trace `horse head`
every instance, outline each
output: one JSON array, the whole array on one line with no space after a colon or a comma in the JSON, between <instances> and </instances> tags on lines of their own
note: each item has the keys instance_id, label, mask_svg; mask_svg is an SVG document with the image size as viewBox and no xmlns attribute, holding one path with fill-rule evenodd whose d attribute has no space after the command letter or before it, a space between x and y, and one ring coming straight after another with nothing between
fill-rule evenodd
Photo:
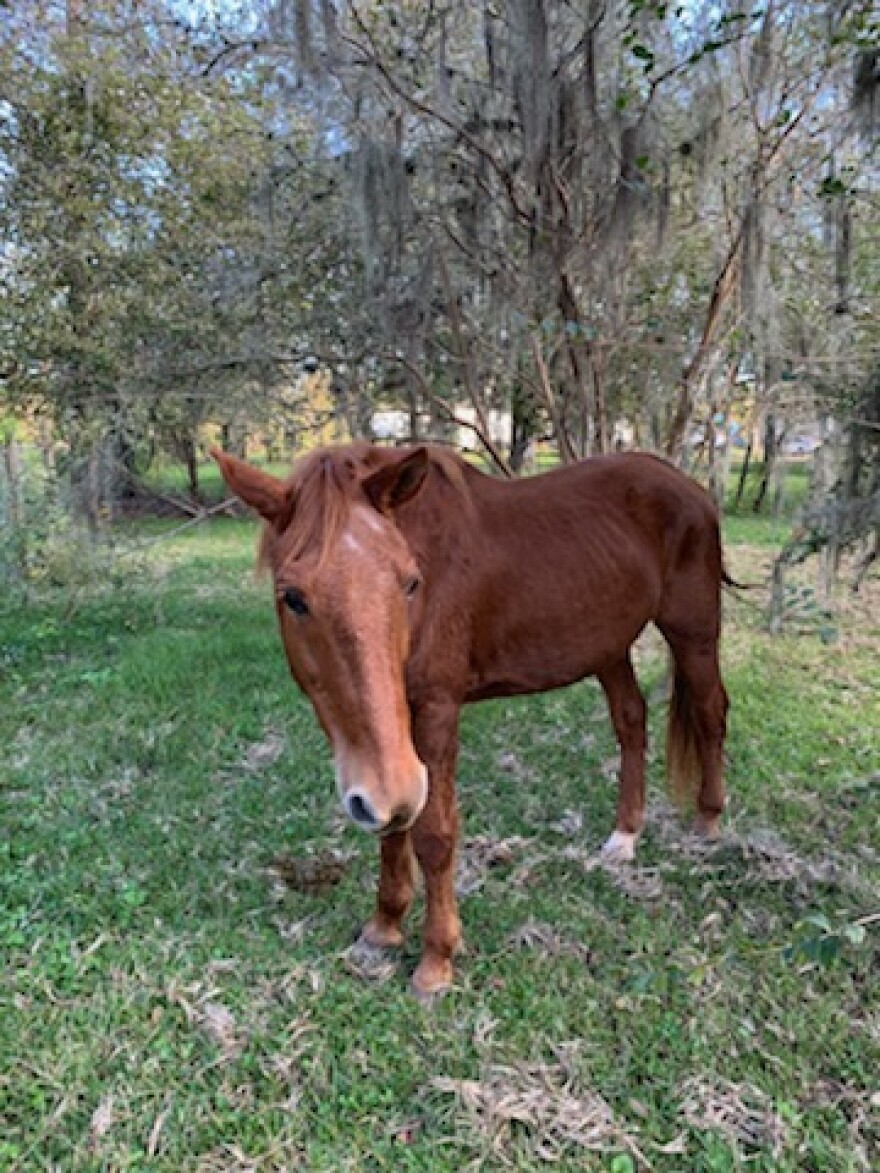
<instances>
[{"instance_id":1,"label":"horse head","mask_svg":"<svg viewBox=\"0 0 880 1173\"><path fill-rule=\"evenodd\" d=\"M260 560L271 570L281 636L292 675L309 698L332 747L339 797L348 817L358 826L382 835L410 828L427 800L427 770L413 747L405 682L412 628L420 603L422 580L417 560L395 521L395 512L419 494L431 461L425 448L404 452L362 449L319 451L301 460L288 480L282 480L216 448L212 453L230 490L265 520Z\"/></svg>"}]
</instances>

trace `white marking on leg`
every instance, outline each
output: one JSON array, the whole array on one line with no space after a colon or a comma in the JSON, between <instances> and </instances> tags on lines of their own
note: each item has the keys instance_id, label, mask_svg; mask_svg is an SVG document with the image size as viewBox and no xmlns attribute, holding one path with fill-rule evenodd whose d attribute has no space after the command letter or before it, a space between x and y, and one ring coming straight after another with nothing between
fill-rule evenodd
<instances>
[{"instance_id":1,"label":"white marking on leg","mask_svg":"<svg viewBox=\"0 0 880 1173\"><path fill-rule=\"evenodd\" d=\"M602 854L614 860L622 862L631 862L635 856L635 849L637 838L636 834L615 830L602 847Z\"/></svg>"}]
</instances>

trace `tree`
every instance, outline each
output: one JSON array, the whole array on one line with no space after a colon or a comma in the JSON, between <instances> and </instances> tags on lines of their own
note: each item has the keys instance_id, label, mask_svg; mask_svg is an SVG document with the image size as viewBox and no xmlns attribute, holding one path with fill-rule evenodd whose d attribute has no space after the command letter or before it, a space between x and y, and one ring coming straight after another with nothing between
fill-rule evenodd
<instances>
[{"instance_id":1,"label":"tree","mask_svg":"<svg viewBox=\"0 0 880 1173\"><path fill-rule=\"evenodd\" d=\"M318 10L303 2L261 6L264 21L246 46L229 35L218 59L227 64L257 55L289 70L288 104L316 120L337 143L362 253L361 298L370 319L363 338L378 356L404 366L403 390L448 417L461 396L469 400L484 441L487 409L503 395L513 407L520 446L525 428L549 427L563 459L609 447L613 423L625 405L668 453L680 455L689 421L720 370L730 386L744 364L775 386L773 336L781 327L779 244L789 248L821 195L829 151L846 141L856 172L863 164L851 141L852 62L870 36L868 5L774 3L753 12L740 4L699 6L688 13L642 2L563 4L542 0L513 0L501 5L324 4ZM652 288L659 270L677 299L658 316ZM663 356L645 340L651 332L663 336ZM803 200L786 204L795 182Z\"/></svg>"},{"instance_id":2,"label":"tree","mask_svg":"<svg viewBox=\"0 0 880 1173\"><path fill-rule=\"evenodd\" d=\"M630 439L685 459L688 437L735 409L775 440L781 418L827 401L827 389L864 381L876 340L868 243L878 221L869 181L877 35L866 0L672 6L640 0L510 0L497 4L256 0L245 7L188 10L149 0L135 5L22 5L0 50L0 78L10 111L0 135L5 208L0 368L6 404L42 405L88 463L103 451L113 469L156 442L180 454L196 493L196 440L206 418L228 426L304 426L305 365L327 372L330 413L350 435L369 435L376 403L405 407L414 435L468 425L498 470L516 471L532 438L550 441L565 461ZM492 411L505 408L512 418L509 442L492 433Z\"/></svg>"},{"instance_id":3,"label":"tree","mask_svg":"<svg viewBox=\"0 0 880 1173\"><path fill-rule=\"evenodd\" d=\"M146 20L117 35L102 21L112 9L92 6L88 26L76 9L35 41L9 40L0 59L8 114L0 146L5 169L3 368L6 402L47 413L66 440L88 512L93 516L119 489L119 471L132 461L138 441L156 421L199 419L206 388L192 385L201 365L255 330L255 310L237 286L253 254L258 229L252 213L254 175L267 166L264 127L226 79L190 86L176 59L174 43L155 42L156 25ZM167 409L169 379L175 398L182 381L185 411Z\"/></svg>"}]
</instances>

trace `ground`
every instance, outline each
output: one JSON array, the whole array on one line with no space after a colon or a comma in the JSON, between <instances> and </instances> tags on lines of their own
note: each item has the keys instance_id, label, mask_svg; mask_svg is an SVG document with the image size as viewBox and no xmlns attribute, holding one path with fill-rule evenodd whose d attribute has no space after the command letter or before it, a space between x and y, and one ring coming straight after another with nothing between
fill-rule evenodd
<instances>
[{"instance_id":1,"label":"ground","mask_svg":"<svg viewBox=\"0 0 880 1173\"><path fill-rule=\"evenodd\" d=\"M265 584L252 581L254 525L223 519L127 555L121 580L92 597L5 610L0 618L0 800L4 832L0 848L0 1169L443 1170L522 1168L701 1170L856 1170L877 1167L880 1106L880 918L880 794L877 745L878 582L829 619L818 605L798 605L790 630L771 638L755 599L727 599L723 660L732 703L725 835L715 848L695 842L661 795L663 650L653 638L639 649L639 674L652 700L651 820L634 867L606 867L596 854L614 819L616 749L597 685L471 708L465 718L459 782L465 829L459 879L467 947L453 992L431 1009L413 1000L406 985L419 949L416 934L398 959L363 955L349 945L371 906L376 869L375 844L343 823L337 809L329 755L310 711L287 677ZM727 525L728 561L736 578L758 578L778 534L766 523L735 519ZM127 533L138 542L157 536L157 528L141 522Z\"/></svg>"}]
</instances>

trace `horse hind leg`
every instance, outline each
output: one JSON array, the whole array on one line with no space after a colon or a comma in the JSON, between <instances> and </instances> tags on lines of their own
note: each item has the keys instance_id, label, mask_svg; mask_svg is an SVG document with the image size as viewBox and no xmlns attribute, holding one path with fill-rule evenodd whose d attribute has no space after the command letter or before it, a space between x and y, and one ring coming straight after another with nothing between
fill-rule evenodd
<instances>
[{"instance_id":1,"label":"horse hind leg","mask_svg":"<svg viewBox=\"0 0 880 1173\"><path fill-rule=\"evenodd\" d=\"M605 693L621 752L617 816L615 830L603 846L603 854L620 861L630 861L634 858L636 843L644 824L645 812L646 705L635 675L629 654L609 669L599 674L599 679Z\"/></svg>"},{"instance_id":2,"label":"horse hind leg","mask_svg":"<svg viewBox=\"0 0 880 1173\"><path fill-rule=\"evenodd\" d=\"M728 698L720 675L717 636L687 637L664 630L675 662L675 673L667 737L667 778L673 793L682 807L695 798L697 831L708 837L716 837L725 803L725 789L723 776Z\"/></svg>"}]
</instances>

